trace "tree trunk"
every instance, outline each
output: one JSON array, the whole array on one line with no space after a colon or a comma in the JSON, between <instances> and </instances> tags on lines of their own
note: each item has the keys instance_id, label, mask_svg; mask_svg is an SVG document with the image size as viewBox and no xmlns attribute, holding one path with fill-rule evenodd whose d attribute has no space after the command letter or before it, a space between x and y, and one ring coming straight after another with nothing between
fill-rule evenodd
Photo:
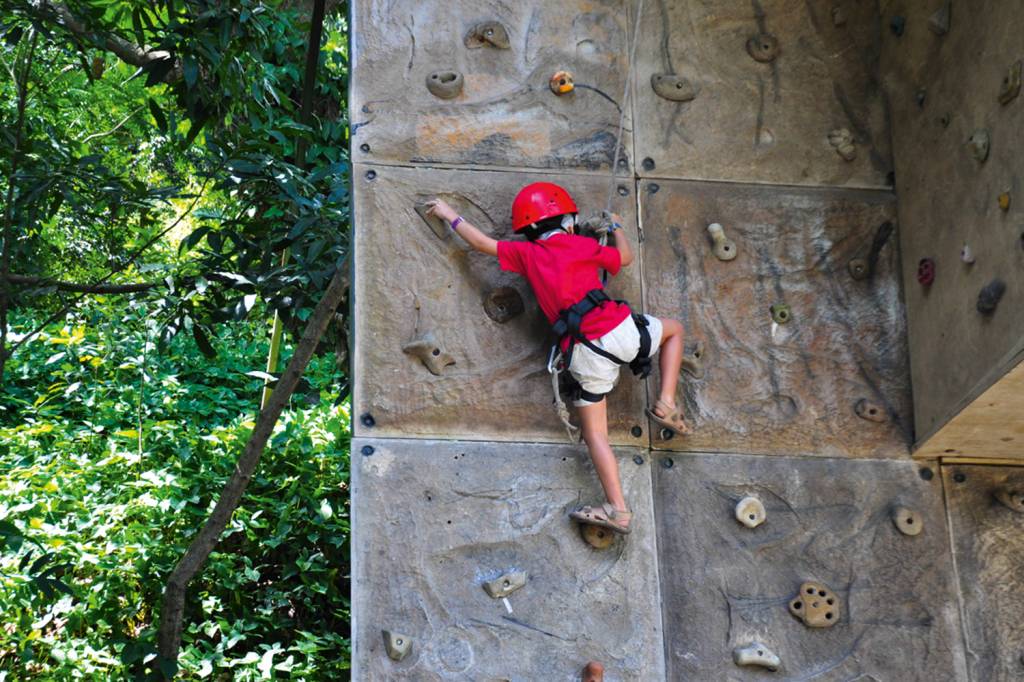
<instances>
[{"instance_id":1,"label":"tree trunk","mask_svg":"<svg viewBox=\"0 0 1024 682\"><path fill-rule=\"evenodd\" d=\"M13 227L14 215L14 192L20 157L28 90L28 82L31 75L31 68L38 39L38 31L33 27L31 41L22 77L17 85L18 96L16 129L6 195L2 236L3 243L0 255L0 386L4 385L4 377L7 354L6 344L7 336L8 313L10 302L10 284L7 279L10 272L10 261L13 250L14 231Z\"/></svg>"},{"instance_id":2,"label":"tree trunk","mask_svg":"<svg viewBox=\"0 0 1024 682\"><path fill-rule=\"evenodd\" d=\"M314 0L306 51L304 75L302 85L300 112L300 123L307 126L311 125L313 96L316 82L324 20L325 0ZM279 359L280 344L283 336L283 323L279 311L275 310L272 325L271 341L266 368L268 375L276 372ZM305 170L306 140L300 137L296 142L295 155L295 165L300 169ZM264 407L270 399L270 385L265 383L261 396L260 407ZM289 250L285 248L280 257L280 266L284 267L289 259Z\"/></svg>"},{"instance_id":3,"label":"tree trunk","mask_svg":"<svg viewBox=\"0 0 1024 682\"><path fill-rule=\"evenodd\" d=\"M334 275L310 319L287 367L274 388L266 405L259 413L255 427L236 465L235 470L225 485L215 507L206 522L168 578L164 593L158 635L158 648L161 659L176 663L182 633L186 591L190 581L202 568L238 505L277 421L293 393L334 313L346 293L348 282L347 270L343 266Z\"/></svg>"}]
</instances>

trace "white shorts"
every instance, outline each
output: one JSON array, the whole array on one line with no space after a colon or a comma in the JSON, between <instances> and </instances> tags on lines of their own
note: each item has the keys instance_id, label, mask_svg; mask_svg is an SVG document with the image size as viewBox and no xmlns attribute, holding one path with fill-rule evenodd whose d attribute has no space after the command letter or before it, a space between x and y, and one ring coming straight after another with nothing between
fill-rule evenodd
<instances>
[{"instance_id":1,"label":"white shorts","mask_svg":"<svg viewBox=\"0 0 1024 682\"><path fill-rule=\"evenodd\" d=\"M571 374L585 391L603 396L611 391L617 383L621 366L611 360L600 355L578 341L573 347L571 362L569 369ZM591 341L594 345L627 362L631 362L638 355L640 344L640 333L631 315L612 330L600 338ZM663 331L662 322L656 317L645 315L648 324L647 329L651 339L650 358L659 350ZM577 407L595 404L591 401L580 399L572 403Z\"/></svg>"}]
</instances>

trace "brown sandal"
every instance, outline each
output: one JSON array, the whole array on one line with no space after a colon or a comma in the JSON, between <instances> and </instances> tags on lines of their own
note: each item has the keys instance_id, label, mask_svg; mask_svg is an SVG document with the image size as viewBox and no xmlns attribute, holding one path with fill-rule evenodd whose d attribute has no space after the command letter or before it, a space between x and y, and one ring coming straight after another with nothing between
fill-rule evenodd
<instances>
[{"instance_id":1,"label":"brown sandal","mask_svg":"<svg viewBox=\"0 0 1024 682\"><path fill-rule=\"evenodd\" d=\"M620 519L624 517L628 520L632 520L632 512L628 510L617 510L609 503L605 503L598 507L584 506L570 513L570 517L582 523L605 528L624 535L631 533L631 528L615 522L616 518Z\"/></svg>"},{"instance_id":2,"label":"brown sandal","mask_svg":"<svg viewBox=\"0 0 1024 682\"><path fill-rule=\"evenodd\" d=\"M659 399L655 404L655 408L660 409L665 412L665 416L658 416L651 407L645 410L651 420L681 436L689 435L691 431L689 427L685 422L679 408L671 406Z\"/></svg>"}]
</instances>

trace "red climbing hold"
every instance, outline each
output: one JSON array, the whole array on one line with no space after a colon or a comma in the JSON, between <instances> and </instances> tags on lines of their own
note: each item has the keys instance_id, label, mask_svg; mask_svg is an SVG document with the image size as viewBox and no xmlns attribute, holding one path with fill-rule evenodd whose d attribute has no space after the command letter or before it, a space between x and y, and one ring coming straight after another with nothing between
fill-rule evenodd
<instances>
[{"instance_id":1,"label":"red climbing hold","mask_svg":"<svg viewBox=\"0 0 1024 682\"><path fill-rule=\"evenodd\" d=\"M933 282L935 278L935 263L933 259L929 258L922 258L919 262L917 273L917 281L923 286L930 286Z\"/></svg>"}]
</instances>

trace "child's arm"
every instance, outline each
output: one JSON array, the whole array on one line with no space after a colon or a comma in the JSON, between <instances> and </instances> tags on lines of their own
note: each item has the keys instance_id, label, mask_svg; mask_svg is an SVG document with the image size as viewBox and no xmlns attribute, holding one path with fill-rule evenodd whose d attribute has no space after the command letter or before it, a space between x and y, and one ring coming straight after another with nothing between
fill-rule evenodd
<instances>
[{"instance_id":1,"label":"child's arm","mask_svg":"<svg viewBox=\"0 0 1024 682\"><path fill-rule=\"evenodd\" d=\"M621 260L621 266L625 267L633 263L634 255L625 230L621 228L622 221L621 217L616 214L612 214L611 218L614 224L621 226L610 233L614 239L614 246L619 251Z\"/></svg>"},{"instance_id":2,"label":"child's arm","mask_svg":"<svg viewBox=\"0 0 1024 682\"><path fill-rule=\"evenodd\" d=\"M497 241L488 236L459 216L451 206L441 199L436 199L426 203L429 207L428 213L444 220L451 224L458 219L454 229L473 249L492 256L497 256Z\"/></svg>"}]
</instances>

